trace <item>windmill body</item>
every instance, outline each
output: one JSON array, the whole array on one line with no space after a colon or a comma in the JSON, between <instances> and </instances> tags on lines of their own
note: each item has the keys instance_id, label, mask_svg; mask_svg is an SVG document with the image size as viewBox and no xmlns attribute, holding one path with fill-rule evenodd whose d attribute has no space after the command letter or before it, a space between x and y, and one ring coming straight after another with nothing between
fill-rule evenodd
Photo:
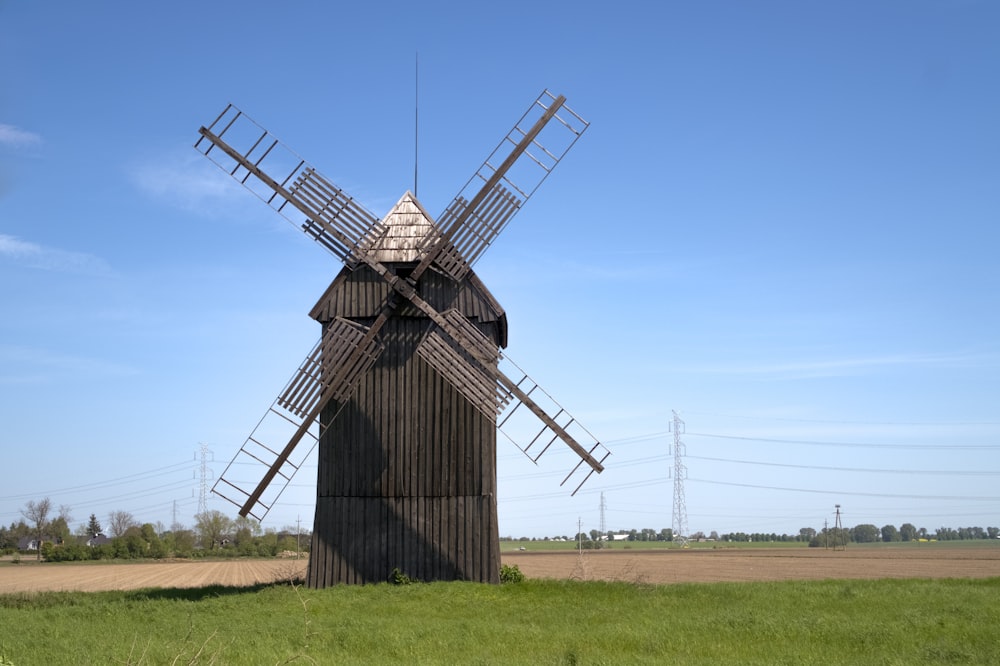
<instances>
[{"instance_id":1,"label":"windmill body","mask_svg":"<svg viewBox=\"0 0 1000 666\"><path fill-rule=\"evenodd\" d=\"M507 323L504 311L471 268L588 126L564 104L565 98L543 91L436 221L409 192L380 220L230 104L201 135L194 146L345 264L310 314L322 327L321 337L212 488L214 493L240 507L240 515L263 519L310 452L318 446L317 504L308 577L310 587L384 581L396 570L418 580L458 579L491 582L499 580L496 469L497 432L503 433L535 462L558 441L577 457L563 484L573 480L574 493L594 472L600 473L609 451L506 356ZM260 481L247 481L243 465L263 466Z\"/></svg>"},{"instance_id":2,"label":"windmill body","mask_svg":"<svg viewBox=\"0 0 1000 666\"><path fill-rule=\"evenodd\" d=\"M319 444L316 510L307 583L314 588L333 584L382 582L395 568L415 579L497 582L500 564L496 496L496 422L468 402L457 388L425 363L416 350L434 323L415 306L398 307L378 334L385 349L346 401L331 401L322 412ZM498 348L506 344L506 314L472 271L458 281L438 271L427 271L419 283L420 296L439 311L456 310ZM339 316L369 326L392 289L376 272L363 265L353 270L344 268L309 314L325 326ZM432 223L409 192L383 220L385 232L371 251L394 272L405 275L418 264L413 242L421 240Z\"/></svg>"}]
</instances>

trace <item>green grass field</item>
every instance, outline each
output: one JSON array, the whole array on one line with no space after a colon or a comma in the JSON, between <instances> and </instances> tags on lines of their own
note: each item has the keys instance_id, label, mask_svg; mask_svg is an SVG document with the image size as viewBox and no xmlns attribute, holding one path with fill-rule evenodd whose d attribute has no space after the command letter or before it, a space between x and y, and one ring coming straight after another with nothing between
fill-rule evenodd
<instances>
[{"instance_id":1,"label":"green grass field","mask_svg":"<svg viewBox=\"0 0 1000 666\"><path fill-rule=\"evenodd\" d=\"M348 586L318 591L281 584L242 589L221 587L93 593L51 593L0 596L0 664L276 664L287 663L548 664L941 664L997 664L1000 657L1000 578L978 579L840 581L649 586L624 583L534 581L496 586L466 583Z\"/></svg>"}]
</instances>

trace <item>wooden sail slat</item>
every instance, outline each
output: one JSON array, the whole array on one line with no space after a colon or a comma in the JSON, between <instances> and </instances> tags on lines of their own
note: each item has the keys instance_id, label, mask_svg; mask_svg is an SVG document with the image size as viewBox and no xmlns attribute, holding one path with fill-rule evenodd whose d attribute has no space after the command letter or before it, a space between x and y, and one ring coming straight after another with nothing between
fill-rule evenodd
<instances>
[{"instance_id":1,"label":"wooden sail slat","mask_svg":"<svg viewBox=\"0 0 1000 666\"><path fill-rule=\"evenodd\" d=\"M497 410L496 380L465 358L457 348L434 331L429 334L417 349L418 354L462 393L470 403L491 419L495 419Z\"/></svg>"},{"instance_id":2,"label":"wooden sail slat","mask_svg":"<svg viewBox=\"0 0 1000 666\"><path fill-rule=\"evenodd\" d=\"M312 211L313 215L327 225L336 228L355 246L369 240L379 220L363 209L350 197L327 181L314 170L309 168L300 175L292 192L298 199Z\"/></svg>"}]
</instances>

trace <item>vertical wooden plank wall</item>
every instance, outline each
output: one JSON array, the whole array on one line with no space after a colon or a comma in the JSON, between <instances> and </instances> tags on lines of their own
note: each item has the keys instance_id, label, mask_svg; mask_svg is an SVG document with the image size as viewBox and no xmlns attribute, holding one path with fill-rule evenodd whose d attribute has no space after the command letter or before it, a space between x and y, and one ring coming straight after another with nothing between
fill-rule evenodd
<instances>
[{"instance_id":1,"label":"vertical wooden plank wall","mask_svg":"<svg viewBox=\"0 0 1000 666\"><path fill-rule=\"evenodd\" d=\"M410 309L406 315L393 317L379 333L386 349L332 425L324 430L319 446L316 513L307 582L310 587L387 581L395 568L413 579L498 582L500 565L496 499L496 425L465 400L459 392L420 359L415 350L431 322ZM363 321L359 311L378 299L372 297L373 283L357 272L324 296L327 301L316 306L327 317L351 315ZM452 297L462 310L476 310L474 323L500 345L505 333L503 313L489 306L496 301L473 294L460 296L452 286ZM322 417L324 425L340 405L330 404Z\"/></svg>"}]
</instances>

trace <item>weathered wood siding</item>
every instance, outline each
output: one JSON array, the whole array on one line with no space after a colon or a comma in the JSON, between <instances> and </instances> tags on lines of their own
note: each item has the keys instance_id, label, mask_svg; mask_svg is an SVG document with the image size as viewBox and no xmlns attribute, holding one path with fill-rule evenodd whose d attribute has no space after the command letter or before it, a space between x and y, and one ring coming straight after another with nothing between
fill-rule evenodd
<instances>
[{"instance_id":1,"label":"weathered wood siding","mask_svg":"<svg viewBox=\"0 0 1000 666\"><path fill-rule=\"evenodd\" d=\"M432 324L410 308L404 308L388 321L378 334L386 349L333 422L329 421L342 405L330 403L321 418L324 427L319 446L317 504L308 577L309 586L322 587L339 583L385 582L395 568L413 578L423 580L470 580L497 583L500 563L496 502L496 424L487 418L416 354L417 345ZM499 346L506 332L504 314L476 280L448 285L440 275L421 281L421 292L460 310ZM384 282L363 268L339 276L312 313L322 321L344 315L364 323L377 313Z\"/></svg>"}]
</instances>

